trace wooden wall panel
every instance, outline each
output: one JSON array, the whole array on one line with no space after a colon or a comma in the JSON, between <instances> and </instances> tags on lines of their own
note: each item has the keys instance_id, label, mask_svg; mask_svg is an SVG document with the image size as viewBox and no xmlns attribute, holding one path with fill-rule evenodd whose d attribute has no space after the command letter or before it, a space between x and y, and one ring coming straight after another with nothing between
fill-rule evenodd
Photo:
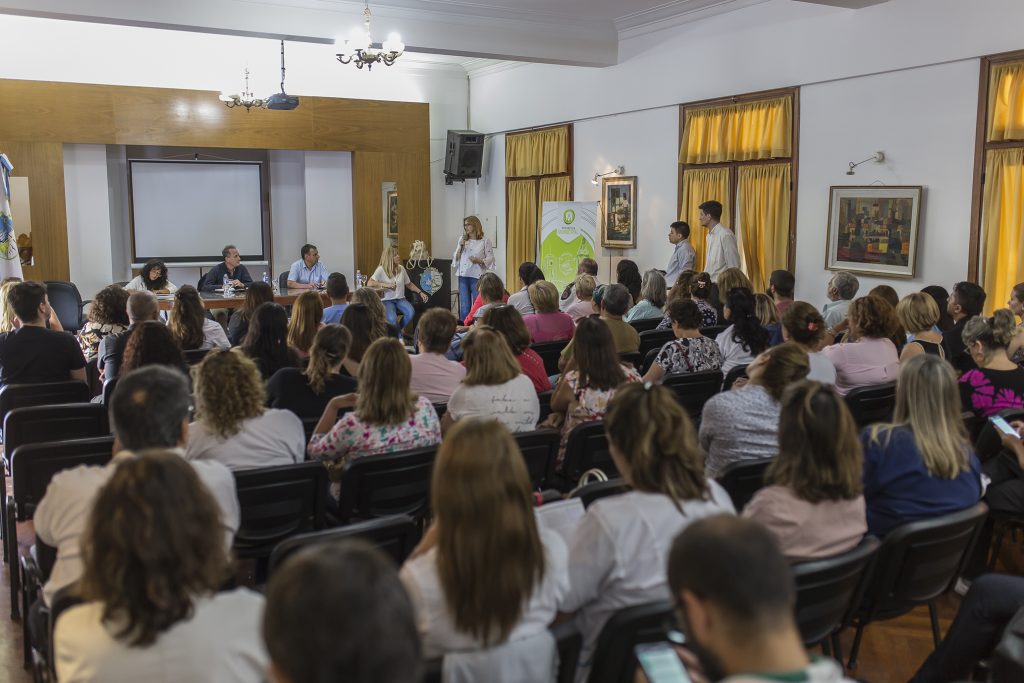
<instances>
[{"instance_id":1,"label":"wooden wall panel","mask_svg":"<svg viewBox=\"0 0 1024 683\"><path fill-rule=\"evenodd\" d=\"M35 265L23 267L25 279L46 280L69 280L69 259L63 161L63 145L58 142L16 142L0 139L0 149L6 153L14 165L13 175L29 178L29 193L32 228L31 233ZM18 217L14 216L16 234L18 226Z\"/></svg>"}]
</instances>

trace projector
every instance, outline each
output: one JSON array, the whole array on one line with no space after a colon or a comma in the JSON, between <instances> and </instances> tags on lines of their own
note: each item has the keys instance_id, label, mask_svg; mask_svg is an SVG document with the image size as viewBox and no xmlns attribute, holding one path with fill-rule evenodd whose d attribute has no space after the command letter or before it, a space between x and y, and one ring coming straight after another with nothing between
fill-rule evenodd
<instances>
[{"instance_id":1,"label":"projector","mask_svg":"<svg viewBox=\"0 0 1024 683\"><path fill-rule=\"evenodd\" d=\"M293 110L299 106L299 97L281 92L271 95L267 100L267 108L271 110Z\"/></svg>"}]
</instances>

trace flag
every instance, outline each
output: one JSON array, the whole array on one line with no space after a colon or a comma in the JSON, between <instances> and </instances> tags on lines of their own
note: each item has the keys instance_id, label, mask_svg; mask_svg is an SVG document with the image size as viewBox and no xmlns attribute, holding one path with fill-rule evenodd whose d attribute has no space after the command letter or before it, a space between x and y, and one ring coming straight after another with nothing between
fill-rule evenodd
<instances>
[{"instance_id":1,"label":"flag","mask_svg":"<svg viewBox=\"0 0 1024 683\"><path fill-rule=\"evenodd\" d=\"M13 166L5 154L0 154L0 173L2 177L3 192L0 196L0 278L15 276L22 279L23 274L17 241L15 233L10 201L11 197L10 176Z\"/></svg>"}]
</instances>

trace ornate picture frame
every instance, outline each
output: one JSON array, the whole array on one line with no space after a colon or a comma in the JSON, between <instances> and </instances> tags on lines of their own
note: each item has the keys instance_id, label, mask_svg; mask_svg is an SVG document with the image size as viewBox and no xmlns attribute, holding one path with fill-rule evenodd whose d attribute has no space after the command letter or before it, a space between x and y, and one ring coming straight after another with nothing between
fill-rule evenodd
<instances>
[{"instance_id":1,"label":"ornate picture frame","mask_svg":"<svg viewBox=\"0 0 1024 683\"><path fill-rule=\"evenodd\" d=\"M923 194L923 186L875 186L831 186L830 195L825 264L827 270L844 270L859 274L878 275L895 278L914 278Z\"/></svg>"},{"instance_id":2,"label":"ornate picture frame","mask_svg":"<svg viewBox=\"0 0 1024 683\"><path fill-rule=\"evenodd\" d=\"M616 176L614 177L603 177L601 187L601 245L608 248L635 249L637 245L637 176Z\"/></svg>"},{"instance_id":3,"label":"ornate picture frame","mask_svg":"<svg viewBox=\"0 0 1024 683\"><path fill-rule=\"evenodd\" d=\"M397 239L399 234L398 213L398 190L389 190L387 193L387 236Z\"/></svg>"}]
</instances>

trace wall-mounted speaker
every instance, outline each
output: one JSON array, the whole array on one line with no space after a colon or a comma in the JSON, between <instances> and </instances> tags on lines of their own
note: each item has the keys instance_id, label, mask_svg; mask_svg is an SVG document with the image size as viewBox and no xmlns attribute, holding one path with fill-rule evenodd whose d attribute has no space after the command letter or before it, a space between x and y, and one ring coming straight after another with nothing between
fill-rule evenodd
<instances>
[{"instance_id":1,"label":"wall-mounted speaker","mask_svg":"<svg viewBox=\"0 0 1024 683\"><path fill-rule=\"evenodd\" d=\"M481 174L484 140L484 135L475 131L465 130L447 130L447 139L444 170L446 183L450 184L455 180L463 181L467 179L473 179L480 178Z\"/></svg>"}]
</instances>

